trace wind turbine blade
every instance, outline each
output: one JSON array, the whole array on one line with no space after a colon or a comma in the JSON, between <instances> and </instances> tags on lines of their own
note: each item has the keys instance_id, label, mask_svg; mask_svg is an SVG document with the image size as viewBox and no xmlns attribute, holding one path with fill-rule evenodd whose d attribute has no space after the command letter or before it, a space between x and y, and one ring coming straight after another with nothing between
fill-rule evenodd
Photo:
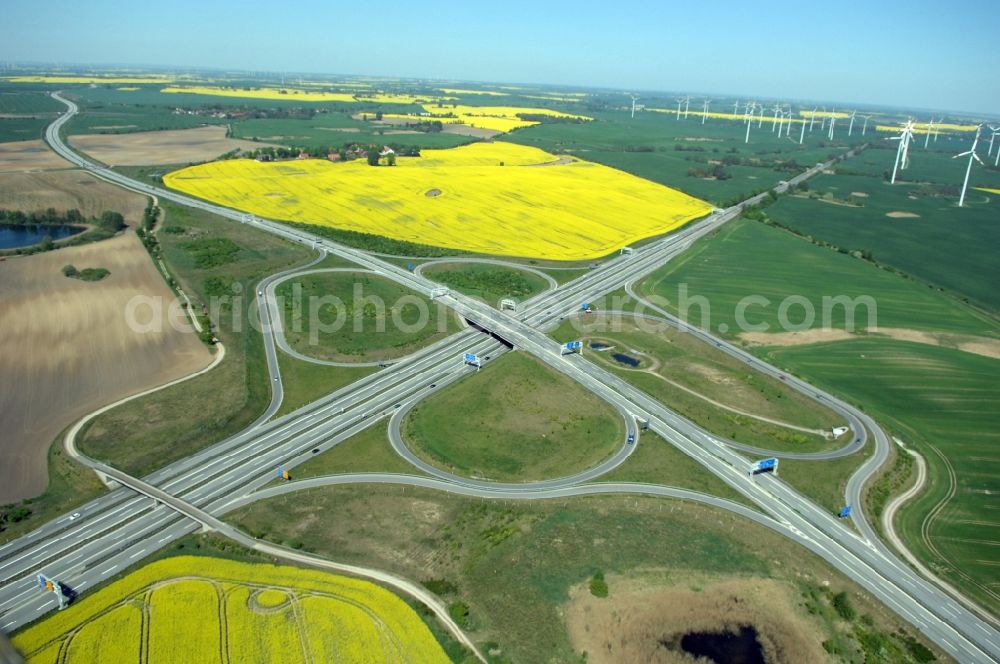
<instances>
[{"instance_id":1,"label":"wind turbine blade","mask_svg":"<svg viewBox=\"0 0 1000 664\"><path fill-rule=\"evenodd\" d=\"M970 151L966 151L968 152L961 153L956 155L951 158L957 158L967 156L971 154L974 154Z\"/></svg>"},{"instance_id":2,"label":"wind turbine blade","mask_svg":"<svg viewBox=\"0 0 1000 664\"><path fill-rule=\"evenodd\" d=\"M972 155L975 159L975 160L979 162L980 164L985 165L984 163L976 153L972 153Z\"/></svg>"}]
</instances>

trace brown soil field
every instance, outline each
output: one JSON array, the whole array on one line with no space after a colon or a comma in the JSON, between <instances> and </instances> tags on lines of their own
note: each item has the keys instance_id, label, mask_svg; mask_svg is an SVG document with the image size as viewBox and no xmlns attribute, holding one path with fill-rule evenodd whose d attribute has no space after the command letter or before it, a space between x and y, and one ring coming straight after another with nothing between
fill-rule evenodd
<instances>
[{"instance_id":1,"label":"brown soil field","mask_svg":"<svg viewBox=\"0 0 1000 664\"><path fill-rule=\"evenodd\" d=\"M904 328L879 327L868 332L873 336L883 336L898 340L953 348L966 352L1000 359L1000 340L992 338L950 333L928 332ZM767 333L763 332L744 332L739 335L740 340L750 345L781 346L794 346L851 339L861 336L839 329L817 329L798 332Z\"/></svg>"},{"instance_id":2,"label":"brown soil field","mask_svg":"<svg viewBox=\"0 0 1000 664\"><path fill-rule=\"evenodd\" d=\"M87 216L96 215L106 210L115 210L123 214L130 224L141 218L146 205L146 197L133 194L91 176L81 170L64 170L55 172L9 173L0 173L0 208L30 211L53 207L61 211L72 208L78 209Z\"/></svg>"},{"instance_id":3,"label":"brown soil field","mask_svg":"<svg viewBox=\"0 0 1000 664\"><path fill-rule=\"evenodd\" d=\"M0 173L34 170L71 169L72 165L53 153L42 140L32 140L4 143L0 143Z\"/></svg>"},{"instance_id":4,"label":"brown soil field","mask_svg":"<svg viewBox=\"0 0 1000 664\"><path fill-rule=\"evenodd\" d=\"M753 578L692 578L671 574L672 583L663 583L662 579L606 578L611 591L607 598L594 597L586 586L574 589L566 611L567 625L575 651L587 653L587 662L593 664L622 664L635 662L668 663L695 662L694 658L680 650L680 638L688 632L738 631L741 626L755 626L767 662L774 664L793 664L825 661L822 630L810 622L794 587L789 584L769 579Z\"/></svg>"},{"instance_id":5,"label":"brown soil field","mask_svg":"<svg viewBox=\"0 0 1000 664\"><path fill-rule=\"evenodd\" d=\"M167 322L166 309L175 299L131 228L110 240L3 261L0 267L0 397L0 504L40 494L47 485L47 454L50 444L68 425L96 408L200 369L211 361L211 354L194 334L179 332L167 324L158 332L141 333L130 330L125 317L127 303L138 294L160 300L157 308ZM82 173L69 171L56 173L0 175L0 208L15 200L31 209L51 205L59 209L78 207L87 214L115 208L134 224L145 207L145 198L99 182ZM110 269L110 275L97 283L66 278L60 270L66 264ZM21 183L45 192L42 199L31 200L31 190L17 190ZM147 307L136 316L144 322L151 313ZM50 191L45 191L45 180L55 183Z\"/></svg>"},{"instance_id":6,"label":"brown soil field","mask_svg":"<svg viewBox=\"0 0 1000 664\"><path fill-rule=\"evenodd\" d=\"M192 129L155 131L124 134L97 134L72 136L69 141L76 148L109 165L116 166L174 164L212 160L235 149L251 150L267 146L264 144L250 141L225 138L226 128L221 126L206 126Z\"/></svg>"},{"instance_id":7,"label":"brown soil field","mask_svg":"<svg viewBox=\"0 0 1000 664\"><path fill-rule=\"evenodd\" d=\"M483 128L479 128L458 124L445 124L442 130L443 133L447 133L482 138L492 138L503 133L498 131Z\"/></svg>"}]
</instances>

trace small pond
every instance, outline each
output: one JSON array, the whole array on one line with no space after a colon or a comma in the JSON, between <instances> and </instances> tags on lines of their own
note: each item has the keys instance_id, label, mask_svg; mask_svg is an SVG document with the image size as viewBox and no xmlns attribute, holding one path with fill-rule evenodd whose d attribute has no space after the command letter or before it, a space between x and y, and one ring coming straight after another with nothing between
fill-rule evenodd
<instances>
[{"instance_id":1,"label":"small pond","mask_svg":"<svg viewBox=\"0 0 1000 664\"><path fill-rule=\"evenodd\" d=\"M640 363L640 359L621 353L613 353L612 358L616 361L624 365L631 367L637 367Z\"/></svg>"},{"instance_id":2,"label":"small pond","mask_svg":"<svg viewBox=\"0 0 1000 664\"><path fill-rule=\"evenodd\" d=\"M757 631L752 626L741 626L738 633L728 632L694 632L683 635L679 645L683 651L697 658L706 658L718 664L766 664L762 648L757 638Z\"/></svg>"},{"instance_id":3,"label":"small pond","mask_svg":"<svg viewBox=\"0 0 1000 664\"><path fill-rule=\"evenodd\" d=\"M87 229L83 226L61 225L0 225L0 249L12 249L26 247L39 243L47 236L51 237L54 241L64 239L82 232Z\"/></svg>"}]
</instances>

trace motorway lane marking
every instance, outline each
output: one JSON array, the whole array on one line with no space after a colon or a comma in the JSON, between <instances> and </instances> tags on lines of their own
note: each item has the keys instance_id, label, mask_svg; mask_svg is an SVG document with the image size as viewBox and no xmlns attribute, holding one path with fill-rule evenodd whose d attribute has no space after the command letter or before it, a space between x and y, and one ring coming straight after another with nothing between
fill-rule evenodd
<instances>
[{"instance_id":1,"label":"motorway lane marking","mask_svg":"<svg viewBox=\"0 0 1000 664\"><path fill-rule=\"evenodd\" d=\"M141 550L129 556L129 559L133 559L141 555L145 555L146 551L145 550Z\"/></svg>"},{"instance_id":2,"label":"motorway lane marking","mask_svg":"<svg viewBox=\"0 0 1000 664\"><path fill-rule=\"evenodd\" d=\"M101 574L107 574L112 572L118 568L118 564L108 569L101 572Z\"/></svg>"}]
</instances>

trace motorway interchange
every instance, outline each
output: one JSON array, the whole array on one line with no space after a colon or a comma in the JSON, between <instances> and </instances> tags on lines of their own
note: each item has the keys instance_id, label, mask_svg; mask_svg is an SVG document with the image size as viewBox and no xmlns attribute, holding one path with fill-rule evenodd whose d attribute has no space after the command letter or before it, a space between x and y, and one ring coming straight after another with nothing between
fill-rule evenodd
<instances>
[{"instance_id":1,"label":"motorway interchange","mask_svg":"<svg viewBox=\"0 0 1000 664\"><path fill-rule=\"evenodd\" d=\"M966 663L1000 660L1000 636L988 616L914 572L880 541L860 510L862 485L888 457L890 441L876 422L856 408L791 376L785 383L843 416L852 431L845 448L815 458L852 453L870 442L876 451L849 480L845 500L856 507L851 516L853 529L772 475L748 477L749 457L771 452L734 444L698 427L626 382L577 355L565 355L545 333L585 302L622 287L639 301L630 285L686 250L693 241L739 215L743 207L759 202L766 194L759 195L622 256L522 304L516 312L502 312L377 257L288 227L138 182L83 158L62 143L60 128L77 110L74 103L54 95L70 109L46 129L46 140L58 154L99 177L136 191L204 210L314 248L319 255L311 264L268 277L260 285L259 307L273 398L264 413L246 430L139 480L82 457L83 461L124 485L78 509L79 518L61 517L0 548L0 629L8 633L57 607L55 598L38 590L34 575L41 570L81 593L163 547L237 507L276 495L323 485L373 483L417 486L486 498L525 500L609 493L658 495L702 502L740 514L803 545L855 580L953 657ZM628 433L640 421L757 505L760 511L708 495L660 485L587 483L621 464L641 441L626 443L601 465L573 476L517 485L474 481L423 464L408 450L399 435L399 422L412 405L463 377L470 370L458 361L464 351L495 358L511 347L529 353L604 398L626 419ZM277 353L290 350L281 333L273 289L295 274L307 273L330 252L368 269L449 306L474 325L292 413L272 420L283 398ZM353 474L319 477L262 488L273 480L276 467L292 468L388 417L392 447L425 475ZM649 303L643 303L651 314L676 324L755 369L777 377L782 371L702 330L688 327ZM776 188L779 193L824 169L819 164Z\"/></svg>"}]
</instances>

